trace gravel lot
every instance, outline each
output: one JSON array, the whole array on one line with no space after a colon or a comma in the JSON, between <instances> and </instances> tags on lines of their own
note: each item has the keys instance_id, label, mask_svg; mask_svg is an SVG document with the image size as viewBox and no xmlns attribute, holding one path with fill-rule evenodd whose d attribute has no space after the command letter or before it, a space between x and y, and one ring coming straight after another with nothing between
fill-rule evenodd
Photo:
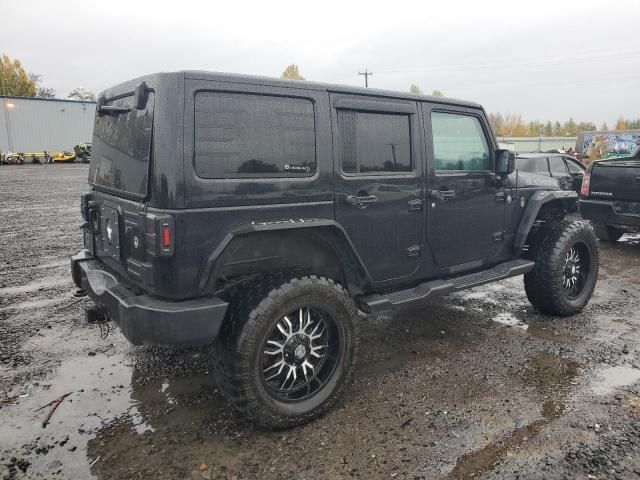
<instances>
[{"instance_id":1,"label":"gravel lot","mask_svg":"<svg viewBox=\"0 0 640 480\"><path fill-rule=\"evenodd\" d=\"M592 302L582 314L564 320L540 315L528 305L520 277L370 318L363 321L362 357L353 382L341 405L319 420L287 432L261 432L238 416L220 395L209 372L212 355L209 349L180 350L130 346L115 327L105 338L96 326L84 324L82 309L70 278L68 257L81 248L79 196L86 188L86 165L0 166L0 475L4 478L307 479L338 478L389 479L639 478L640 469L640 238L627 236L613 245L601 244L601 276ZM44 429L41 425L51 407L36 410L68 392Z\"/></svg>"}]
</instances>

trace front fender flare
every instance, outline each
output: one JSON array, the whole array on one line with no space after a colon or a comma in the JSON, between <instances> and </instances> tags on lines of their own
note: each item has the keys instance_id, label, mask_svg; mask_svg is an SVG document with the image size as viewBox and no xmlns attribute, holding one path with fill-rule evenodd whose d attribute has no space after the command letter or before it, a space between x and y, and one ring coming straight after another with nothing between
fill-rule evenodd
<instances>
[{"instance_id":1,"label":"front fender flare","mask_svg":"<svg viewBox=\"0 0 640 480\"><path fill-rule=\"evenodd\" d=\"M576 192L572 191L539 191L532 195L528 202L515 235L514 242L514 252L521 252L531 229L538 216L539 213L543 206L555 202L560 202L566 205L577 202L578 196Z\"/></svg>"}]
</instances>

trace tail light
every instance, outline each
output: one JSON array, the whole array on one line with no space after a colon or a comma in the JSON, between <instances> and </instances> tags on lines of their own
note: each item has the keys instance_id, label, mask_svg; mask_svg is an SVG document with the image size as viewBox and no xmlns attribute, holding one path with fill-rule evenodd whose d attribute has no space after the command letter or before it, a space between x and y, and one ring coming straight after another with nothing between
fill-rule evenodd
<instances>
[{"instance_id":1,"label":"tail light","mask_svg":"<svg viewBox=\"0 0 640 480\"><path fill-rule=\"evenodd\" d=\"M171 248L172 242L172 234L171 229L169 225L163 222L162 227L162 247L164 250L169 249Z\"/></svg>"},{"instance_id":2,"label":"tail light","mask_svg":"<svg viewBox=\"0 0 640 480\"><path fill-rule=\"evenodd\" d=\"M584 174L581 189L581 195L587 197L590 195L590 182L591 174L592 173L588 172Z\"/></svg>"},{"instance_id":3,"label":"tail light","mask_svg":"<svg viewBox=\"0 0 640 480\"><path fill-rule=\"evenodd\" d=\"M175 250L175 224L174 219L171 215L161 214L146 213L146 231L145 240L146 250L149 255L157 257L163 257L172 256Z\"/></svg>"}]
</instances>

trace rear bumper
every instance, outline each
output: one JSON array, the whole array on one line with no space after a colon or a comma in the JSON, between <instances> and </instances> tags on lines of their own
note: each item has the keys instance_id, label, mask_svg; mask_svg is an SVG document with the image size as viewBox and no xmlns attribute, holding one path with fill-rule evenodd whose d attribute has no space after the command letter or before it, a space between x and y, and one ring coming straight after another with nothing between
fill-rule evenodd
<instances>
[{"instance_id":1,"label":"rear bumper","mask_svg":"<svg viewBox=\"0 0 640 480\"><path fill-rule=\"evenodd\" d=\"M632 227L640 227L640 209L637 213L633 212L622 212L616 209L614 202L609 201L591 200L585 200L581 199L579 202L579 210L582 217L589 220L593 223L603 225L623 226Z\"/></svg>"},{"instance_id":2,"label":"rear bumper","mask_svg":"<svg viewBox=\"0 0 640 480\"><path fill-rule=\"evenodd\" d=\"M133 344L181 345L186 346L202 345L210 343L216 338L227 310L228 303L215 297L200 298L181 301L169 301L147 295L136 294L125 282L106 270L102 264L87 251L83 250L71 258L72 277L76 285L86 291L91 298L105 311L107 316L118 324L124 336Z\"/></svg>"}]
</instances>

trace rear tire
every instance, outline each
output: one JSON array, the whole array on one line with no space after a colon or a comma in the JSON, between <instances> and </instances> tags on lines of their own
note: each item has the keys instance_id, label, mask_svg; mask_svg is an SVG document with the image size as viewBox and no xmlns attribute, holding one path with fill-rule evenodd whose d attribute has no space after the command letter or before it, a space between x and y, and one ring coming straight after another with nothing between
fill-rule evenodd
<instances>
[{"instance_id":1,"label":"rear tire","mask_svg":"<svg viewBox=\"0 0 640 480\"><path fill-rule=\"evenodd\" d=\"M530 302L538 310L546 314L564 316L572 315L580 312L589 302L597 281L599 260L598 244L592 228L588 223L575 221L561 221L546 236L539 238L540 244L534 246L535 268L524 276L525 291Z\"/></svg>"},{"instance_id":2,"label":"rear tire","mask_svg":"<svg viewBox=\"0 0 640 480\"><path fill-rule=\"evenodd\" d=\"M292 279L282 284L273 280L270 285L253 288L231 298L230 313L218 343L219 352L218 375L221 390L241 413L260 426L269 429L285 429L311 421L326 412L337 402L352 374L358 352L359 330L356 305L340 285L329 279L312 276Z\"/></svg>"},{"instance_id":3,"label":"rear tire","mask_svg":"<svg viewBox=\"0 0 640 480\"><path fill-rule=\"evenodd\" d=\"M624 232L614 227L603 225L594 225L593 227L596 235L598 239L602 241L609 242L615 242L619 240L624 234Z\"/></svg>"}]
</instances>

